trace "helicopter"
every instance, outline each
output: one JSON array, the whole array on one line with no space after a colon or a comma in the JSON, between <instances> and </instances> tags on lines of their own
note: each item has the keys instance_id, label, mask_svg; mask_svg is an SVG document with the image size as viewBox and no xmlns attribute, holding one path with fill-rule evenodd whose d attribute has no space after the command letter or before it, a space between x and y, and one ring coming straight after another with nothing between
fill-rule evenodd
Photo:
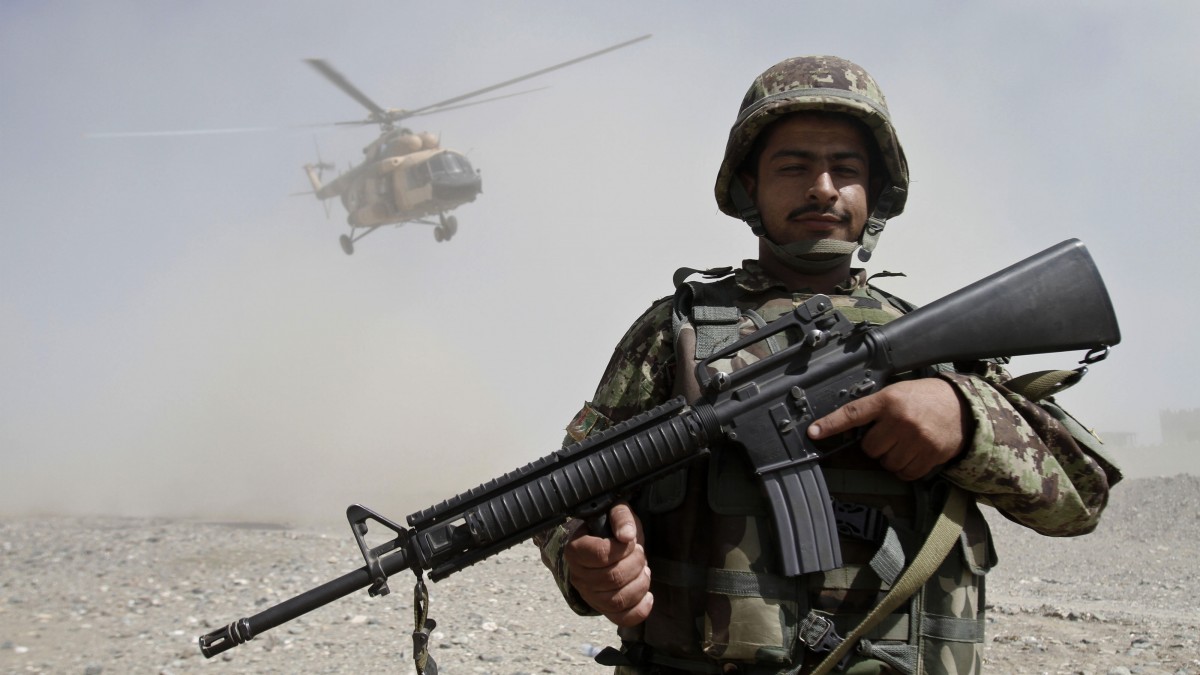
<instances>
[{"instance_id":1,"label":"helicopter","mask_svg":"<svg viewBox=\"0 0 1200 675\"><path fill-rule=\"evenodd\" d=\"M398 123L406 119L480 104L529 93L533 90L471 101L479 96L622 48L652 37L648 34L564 62L436 103L413 109L382 108L323 59L306 59L307 63L326 79L368 110L369 114L365 120L334 123L338 125L379 125L380 136L363 148L364 160L328 182L324 181L324 172L335 167L319 159L303 166L317 199L322 201L338 197L346 210L350 232L339 237L342 250L348 255L353 254L355 243L382 226L416 223L434 226L435 241L449 241L458 230L458 220L451 212L459 206L474 201L482 191L481 174L462 153L441 146L439 137L429 132L416 133Z\"/></svg>"}]
</instances>

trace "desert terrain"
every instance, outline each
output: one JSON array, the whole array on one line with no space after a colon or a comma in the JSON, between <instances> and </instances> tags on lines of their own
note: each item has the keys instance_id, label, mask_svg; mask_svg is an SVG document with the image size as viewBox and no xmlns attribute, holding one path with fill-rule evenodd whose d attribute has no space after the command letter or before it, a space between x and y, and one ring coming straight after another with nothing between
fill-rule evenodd
<instances>
[{"instance_id":1,"label":"desert terrain","mask_svg":"<svg viewBox=\"0 0 1200 675\"><path fill-rule=\"evenodd\" d=\"M0 673L146 673L164 675L192 673L411 673L412 576L394 576L390 596L371 598L364 590L310 613L210 660L198 652L197 637L239 618L251 615L364 564L347 526L324 529L267 524L93 517L0 518ZM1105 675L1200 674L1200 476L1180 476L1127 480L1115 489L1109 509L1096 533L1076 539L1043 538L990 513L1001 562L989 577L986 673L1081 673ZM430 586L430 614L438 623L430 645L442 674L604 673L589 654L613 641L613 631L604 619L577 617L565 608L530 544L524 544Z\"/></svg>"}]
</instances>

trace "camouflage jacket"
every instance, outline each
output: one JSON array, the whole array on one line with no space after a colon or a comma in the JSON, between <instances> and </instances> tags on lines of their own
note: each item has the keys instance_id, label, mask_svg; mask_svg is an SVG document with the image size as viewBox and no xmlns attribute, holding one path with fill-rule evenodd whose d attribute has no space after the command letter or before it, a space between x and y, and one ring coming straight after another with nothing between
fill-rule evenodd
<instances>
[{"instance_id":1,"label":"camouflage jacket","mask_svg":"<svg viewBox=\"0 0 1200 675\"><path fill-rule=\"evenodd\" d=\"M643 626L619 631L626 646L646 644L663 659L658 663L691 664L683 670L705 670L694 664L753 663L767 665L767 672L803 672L820 659L803 656L796 640L797 625L812 610L831 617L844 636L878 600L891 582L870 569L880 549L879 542L841 537L846 567L797 581L772 574L772 531L757 499L736 486L751 484L734 459L715 451L709 465L663 479L632 501L647 530L647 550L654 579L655 610ZM1073 536L1093 530L1120 472L1105 459L1095 438L1050 400L1035 404L1003 387L1008 375L993 365L981 365L973 372L939 372L956 389L970 411L972 435L965 451L931 481L903 484L860 452L841 452L822 463L834 499L883 514L895 528L907 556L918 546L936 514L939 480L954 482L1015 521L1049 536ZM907 607L871 635L883 649L875 657L859 656L853 672L907 672L919 647L926 672L964 673L978 671L983 619L983 576L995 561L985 521L972 506L961 556L953 556ZM566 428L571 443L677 396L690 363L678 364L677 350L688 341L671 326L672 300L658 300L635 322L618 345L595 394ZM754 260L735 272L739 306L776 309L765 312L768 321L810 295L794 294L765 275ZM869 287L864 273L857 271L831 298L852 320L884 323L902 313ZM569 605L580 614L594 613L573 590L560 552L577 525L571 522L536 539ZM755 593L714 591L731 575L754 579ZM895 647L895 660L884 654L889 644ZM940 623L954 626L937 634ZM650 672L628 667L618 672ZM786 586L790 591L760 590Z\"/></svg>"}]
</instances>

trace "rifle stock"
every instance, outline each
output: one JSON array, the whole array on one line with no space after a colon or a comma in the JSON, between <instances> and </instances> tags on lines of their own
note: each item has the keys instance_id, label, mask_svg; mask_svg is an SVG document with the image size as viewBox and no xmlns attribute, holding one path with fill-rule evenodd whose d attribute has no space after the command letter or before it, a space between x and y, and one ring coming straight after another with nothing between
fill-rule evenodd
<instances>
[{"instance_id":1,"label":"rifle stock","mask_svg":"<svg viewBox=\"0 0 1200 675\"><path fill-rule=\"evenodd\" d=\"M938 300L878 329L880 340L885 341L889 359L899 372L934 363L1114 346L1121 340L1118 322L1102 278L1082 242L1072 239L1028 258Z\"/></svg>"},{"instance_id":2,"label":"rifle stock","mask_svg":"<svg viewBox=\"0 0 1200 675\"><path fill-rule=\"evenodd\" d=\"M1120 342L1117 321L1102 280L1083 244L1070 239L883 326L854 325L834 309L827 296L814 296L787 315L735 343L696 366L704 394L690 405L678 398L427 509L408 515L406 529L357 504L346 513L366 563L364 567L198 639L202 653L209 658L297 616L368 586L372 595L387 594L387 576L409 569L423 592L422 571L436 581L523 541L569 517L587 518L606 512L615 500L705 455L717 443L744 452L761 481L779 537L781 567L788 576L841 567L840 549L830 500L818 460L839 448L811 442L805 432L809 422L885 385L893 375L934 363L1081 349L1103 350ZM708 374L713 362L783 331L794 338L779 352L732 373ZM374 520L396 533L395 539L372 550L364 542L368 520ZM423 653L428 634L418 624L414 652Z\"/></svg>"}]
</instances>

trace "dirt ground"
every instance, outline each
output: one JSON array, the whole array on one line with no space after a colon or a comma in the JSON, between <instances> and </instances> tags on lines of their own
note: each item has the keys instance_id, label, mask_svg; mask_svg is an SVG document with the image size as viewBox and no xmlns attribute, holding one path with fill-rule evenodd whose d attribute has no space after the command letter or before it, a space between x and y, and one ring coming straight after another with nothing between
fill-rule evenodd
<instances>
[{"instance_id":1,"label":"dirt ground","mask_svg":"<svg viewBox=\"0 0 1200 675\"><path fill-rule=\"evenodd\" d=\"M0 519L0 673L63 673L85 675L108 673L411 673L412 577L394 577L390 596L374 598L360 591L268 632L253 641L208 660L200 655L197 637L362 566L363 562L349 532L259 524L230 524L142 519L56 517ZM987 673L1200 674L1200 476L1129 480L1117 488L1103 523L1093 535L1065 540L1044 538L997 518L992 519L1001 562L988 578ZM577 617L565 608L530 545L522 545L430 586L430 613L438 622L431 645L442 673L603 673L589 655L614 639L612 628L602 619Z\"/></svg>"}]
</instances>

